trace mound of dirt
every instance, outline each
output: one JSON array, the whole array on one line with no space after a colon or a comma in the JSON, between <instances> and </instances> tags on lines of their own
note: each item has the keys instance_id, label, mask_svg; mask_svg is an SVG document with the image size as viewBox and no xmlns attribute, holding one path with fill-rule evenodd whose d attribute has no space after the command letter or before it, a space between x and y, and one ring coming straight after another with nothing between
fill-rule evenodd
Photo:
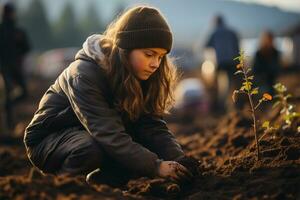
<instances>
[{"instance_id":1,"label":"mound of dirt","mask_svg":"<svg viewBox=\"0 0 300 200\"><path fill-rule=\"evenodd\" d=\"M162 179L149 179L144 177L129 181L127 185L120 188L113 188L106 185L98 185L90 186L86 184L85 177L51 176L45 176L33 169L26 156L21 133L14 137L0 137L0 199L104 199L189 199L193 200L208 199L300 199L300 135L297 131L300 121L296 121L292 128L268 134L260 141L261 159L257 160L255 141L251 126L252 122L249 113L233 112L220 117L202 116L195 116L192 121L178 121L174 118L169 122L169 127L175 134L187 154L199 160L199 167L193 170L198 172L193 182L182 184L175 183ZM276 112L266 113L261 112L257 114L259 119L267 118L274 122L280 120ZM22 123L27 124L32 113L22 114ZM25 106L27 112L33 112L33 108L27 105L33 103L29 100ZM294 98L293 103L300 109L300 98ZM17 132L22 132L24 127L20 125ZM298 78L288 80L297 86L298 82L291 81ZM300 97L299 88L295 87L297 91ZM259 135L263 134L260 128Z\"/></svg>"}]
</instances>

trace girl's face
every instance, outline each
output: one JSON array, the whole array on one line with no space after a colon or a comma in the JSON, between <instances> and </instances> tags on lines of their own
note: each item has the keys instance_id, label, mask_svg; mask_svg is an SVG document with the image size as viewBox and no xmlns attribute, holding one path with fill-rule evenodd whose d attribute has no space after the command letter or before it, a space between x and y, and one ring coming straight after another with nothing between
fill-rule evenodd
<instances>
[{"instance_id":1,"label":"girl's face","mask_svg":"<svg viewBox=\"0 0 300 200\"><path fill-rule=\"evenodd\" d=\"M138 79L143 80L147 80L158 68L164 55L166 55L167 51L165 49L161 48L147 48L143 49L135 49L130 52L129 57L129 62L133 69L134 74Z\"/></svg>"}]
</instances>

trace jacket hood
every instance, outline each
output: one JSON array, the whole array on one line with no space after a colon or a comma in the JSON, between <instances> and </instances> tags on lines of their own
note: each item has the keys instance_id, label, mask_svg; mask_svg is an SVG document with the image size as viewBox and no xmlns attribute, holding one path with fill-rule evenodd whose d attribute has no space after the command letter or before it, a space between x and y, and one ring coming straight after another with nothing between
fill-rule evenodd
<instances>
[{"instance_id":1,"label":"jacket hood","mask_svg":"<svg viewBox=\"0 0 300 200\"><path fill-rule=\"evenodd\" d=\"M83 44L81 50L79 50L75 57L75 60L80 59L94 62L99 63L104 57L104 55L99 44L100 39L103 37L101 34L96 34L89 36Z\"/></svg>"}]
</instances>

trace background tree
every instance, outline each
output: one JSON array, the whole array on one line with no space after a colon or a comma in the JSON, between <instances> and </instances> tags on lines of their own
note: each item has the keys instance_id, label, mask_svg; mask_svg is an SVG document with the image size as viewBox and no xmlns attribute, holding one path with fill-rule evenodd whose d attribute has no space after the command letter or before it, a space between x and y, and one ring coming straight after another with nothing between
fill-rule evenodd
<instances>
[{"instance_id":1,"label":"background tree","mask_svg":"<svg viewBox=\"0 0 300 200\"><path fill-rule=\"evenodd\" d=\"M26 30L32 46L34 50L45 50L51 48L53 48L53 41L51 27L47 17L46 14L44 6L40 0L32 0L27 8L24 12L19 15L19 19L20 25L24 27Z\"/></svg>"},{"instance_id":2,"label":"background tree","mask_svg":"<svg viewBox=\"0 0 300 200\"><path fill-rule=\"evenodd\" d=\"M105 23L104 25L103 21L99 20L99 16L97 10L100 10L98 8L96 9L94 5L92 4L90 4L85 15L80 21L80 25L79 25L81 32L81 37L84 38L88 37L89 35L97 33L101 33L103 32L105 28Z\"/></svg>"},{"instance_id":3,"label":"background tree","mask_svg":"<svg viewBox=\"0 0 300 200\"><path fill-rule=\"evenodd\" d=\"M55 42L55 46L58 48L67 47L80 47L82 43L85 39L81 37L80 30L76 21L76 19L74 11L71 4L67 3L64 8L59 19L55 23L53 27L54 29Z\"/></svg>"}]
</instances>

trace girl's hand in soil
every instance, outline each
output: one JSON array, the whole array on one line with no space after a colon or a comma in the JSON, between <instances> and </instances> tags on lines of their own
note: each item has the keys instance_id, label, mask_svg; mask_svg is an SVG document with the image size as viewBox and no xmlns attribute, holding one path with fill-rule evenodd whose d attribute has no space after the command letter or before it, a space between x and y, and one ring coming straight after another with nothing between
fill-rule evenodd
<instances>
[{"instance_id":1,"label":"girl's hand in soil","mask_svg":"<svg viewBox=\"0 0 300 200\"><path fill-rule=\"evenodd\" d=\"M193 176L189 170L188 170L182 165L177 162L173 161L162 161L159 166L158 172L158 176L162 177L163 178L167 178L171 180L171 181L180 182L189 182L192 178Z\"/></svg>"}]
</instances>

